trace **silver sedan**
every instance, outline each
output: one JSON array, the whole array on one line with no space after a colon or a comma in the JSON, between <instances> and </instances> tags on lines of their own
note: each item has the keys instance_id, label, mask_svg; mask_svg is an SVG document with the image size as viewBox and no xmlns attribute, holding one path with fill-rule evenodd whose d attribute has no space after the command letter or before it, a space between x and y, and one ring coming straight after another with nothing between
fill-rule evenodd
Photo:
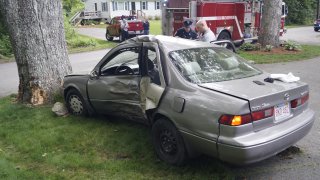
<instances>
[{"instance_id":1,"label":"silver sedan","mask_svg":"<svg viewBox=\"0 0 320 180\"><path fill-rule=\"evenodd\" d=\"M258 69L234 53L224 48L207 43L164 36L140 36L120 44L109 52L96 66L89 74L73 74L65 77L63 86L65 99L70 112L75 115L88 115L95 113L114 115L147 124L152 127L152 139L155 150L160 159L170 164L181 165L189 158L203 153L233 164L248 164L263 160L276 154L293 145L309 132L314 122L314 112L308 108L309 92L308 85L300 81L289 83L270 80L265 81L269 74Z\"/></svg>"}]
</instances>

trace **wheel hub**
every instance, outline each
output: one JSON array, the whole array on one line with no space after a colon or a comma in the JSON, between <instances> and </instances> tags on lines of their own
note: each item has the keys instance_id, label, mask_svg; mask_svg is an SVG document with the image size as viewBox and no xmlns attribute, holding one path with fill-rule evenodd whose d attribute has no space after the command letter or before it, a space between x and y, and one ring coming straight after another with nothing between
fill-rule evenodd
<instances>
[{"instance_id":1,"label":"wheel hub","mask_svg":"<svg viewBox=\"0 0 320 180\"><path fill-rule=\"evenodd\" d=\"M161 148L165 153L169 154L173 154L177 152L177 144L176 139L172 133L173 132L167 131L169 130L164 130L164 131L160 133L160 136Z\"/></svg>"},{"instance_id":2,"label":"wheel hub","mask_svg":"<svg viewBox=\"0 0 320 180\"><path fill-rule=\"evenodd\" d=\"M72 110L74 114L78 115L82 113L83 111L83 106L82 102L78 96L74 95L71 95L69 101L70 107Z\"/></svg>"}]
</instances>

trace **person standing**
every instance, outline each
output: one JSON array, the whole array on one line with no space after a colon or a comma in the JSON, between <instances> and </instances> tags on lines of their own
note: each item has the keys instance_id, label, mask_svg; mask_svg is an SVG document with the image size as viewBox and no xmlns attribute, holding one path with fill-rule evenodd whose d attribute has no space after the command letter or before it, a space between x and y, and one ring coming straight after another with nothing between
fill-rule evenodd
<instances>
[{"instance_id":1,"label":"person standing","mask_svg":"<svg viewBox=\"0 0 320 180\"><path fill-rule=\"evenodd\" d=\"M121 19L121 26L120 24L121 31L121 35L122 39L121 37L120 41L124 41L128 39L129 35L128 33L129 25L127 21L125 16L122 16Z\"/></svg>"},{"instance_id":2,"label":"person standing","mask_svg":"<svg viewBox=\"0 0 320 180\"><path fill-rule=\"evenodd\" d=\"M199 33L200 33L199 38L199 40L205 42L209 42L209 43L213 41L216 41L216 37L215 35L207 25L206 21L204 20L200 20L196 23L196 27Z\"/></svg>"},{"instance_id":3,"label":"person standing","mask_svg":"<svg viewBox=\"0 0 320 180\"><path fill-rule=\"evenodd\" d=\"M191 24L192 26L193 22L192 20L185 20L183 23L184 26L182 28L178 29L174 36L177 37L183 38L186 39L190 39L194 40L197 39L198 36L196 32L191 29Z\"/></svg>"},{"instance_id":4,"label":"person standing","mask_svg":"<svg viewBox=\"0 0 320 180\"><path fill-rule=\"evenodd\" d=\"M149 35L150 24L149 23L148 19L144 19L146 20L143 22L144 31L144 35Z\"/></svg>"}]
</instances>

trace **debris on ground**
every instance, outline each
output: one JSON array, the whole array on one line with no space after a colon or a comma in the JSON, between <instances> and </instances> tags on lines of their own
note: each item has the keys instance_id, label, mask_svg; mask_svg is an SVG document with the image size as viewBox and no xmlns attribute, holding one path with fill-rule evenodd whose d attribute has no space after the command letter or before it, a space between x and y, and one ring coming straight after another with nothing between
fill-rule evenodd
<instances>
[{"instance_id":1,"label":"debris on ground","mask_svg":"<svg viewBox=\"0 0 320 180\"><path fill-rule=\"evenodd\" d=\"M63 103L59 102L56 102L52 108L52 112L53 112L58 116L64 116L68 114L68 111L66 107Z\"/></svg>"}]
</instances>

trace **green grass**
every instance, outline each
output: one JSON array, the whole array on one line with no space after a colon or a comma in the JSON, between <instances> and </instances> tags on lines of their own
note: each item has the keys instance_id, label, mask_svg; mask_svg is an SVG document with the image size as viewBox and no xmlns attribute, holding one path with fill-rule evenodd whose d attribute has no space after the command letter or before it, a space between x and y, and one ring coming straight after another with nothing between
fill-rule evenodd
<instances>
[{"instance_id":1,"label":"green grass","mask_svg":"<svg viewBox=\"0 0 320 180\"><path fill-rule=\"evenodd\" d=\"M313 26L313 24L307 25L306 25L292 24L290 25L285 25L285 28L289 29L303 27Z\"/></svg>"},{"instance_id":2,"label":"green grass","mask_svg":"<svg viewBox=\"0 0 320 180\"><path fill-rule=\"evenodd\" d=\"M56 117L51 111L50 107L39 107L35 108L13 103L13 97L7 97L0 100L0 179L219 179L232 179L234 176L230 167L214 159L205 157L201 157L191 161L185 167L176 167L170 166L158 160L153 150L149 133L149 127L119 119L102 117L90 118L83 118L71 116L65 117Z\"/></svg>"},{"instance_id":3,"label":"green grass","mask_svg":"<svg viewBox=\"0 0 320 180\"><path fill-rule=\"evenodd\" d=\"M150 34L156 35L160 35L162 34L161 21L162 20L151 20L149 21L150 25ZM89 29L90 27L97 28L101 28L105 29L106 27L106 25L104 24L101 25L101 24L93 26L88 26Z\"/></svg>"},{"instance_id":4,"label":"green grass","mask_svg":"<svg viewBox=\"0 0 320 180\"><path fill-rule=\"evenodd\" d=\"M99 50L108 48L112 48L112 47L116 46L116 43L108 41L95 38L83 35L78 34L78 38L82 41L92 41L94 45L86 46L88 47L68 47L68 52L71 53L75 53L91 51Z\"/></svg>"},{"instance_id":5,"label":"green grass","mask_svg":"<svg viewBox=\"0 0 320 180\"><path fill-rule=\"evenodd\" d=\"M157 35L162 35L162 29L161 20L153 20L149 21L150 23L150 34Z\"/></svg>"},{"instance_id":6,"label":"green grass","mask_svg":"<svg viewBox=\"0 0 320 180\"><path fill-rule=\"evenodd\" d=\"M302 51L297 53L287 54L272 54L274 53L266 54L255 54L252 52L239 51L239 55L244 58L248 60L251 60L258 64L270 63L287 62L293 61L304 60L314 58L320 56L320 46L306 45L301 45L302 47Z\"/></svg>"}]
</instances>

